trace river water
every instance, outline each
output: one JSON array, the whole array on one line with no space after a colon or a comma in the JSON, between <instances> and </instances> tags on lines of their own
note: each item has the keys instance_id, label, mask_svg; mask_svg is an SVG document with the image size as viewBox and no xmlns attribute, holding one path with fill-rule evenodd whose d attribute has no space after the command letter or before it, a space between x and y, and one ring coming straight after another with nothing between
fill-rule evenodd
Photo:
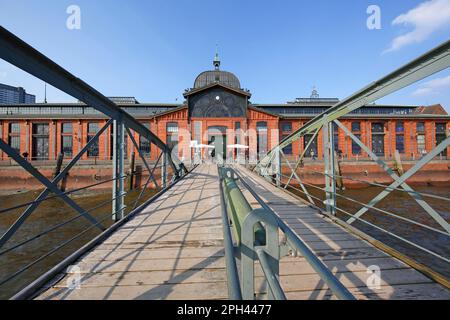
<instances>
[{"instance_id":1,"label":"river water","mask_svg":"<svg viewBox=\"0 0 450 320\"><path fill-rule=\"evenodd\" d=\"M80 247L100 233L99 229L95 227L87 220L83 218L79 218L35 240L2 255L1 252L19 243L45 231L54 226L76 217L79 214L60 199L50 199L41 203L38 208L26 221L17 232L0 250L0 283L15 272L31 263L80 233L86 231L82 236L69 243L25 272L18 275L9 281L0 286L0 299L8 298ZM86 209L99 207L89 213L106 227L110 226L113 222L111 216L111 191L100 193L93 193L70 196L83 208ZM39 195L40 191L34 191L0 196L0 209L8 208L34 200ZM0 234L4 233L16 220L25 208L21 208L8 212L0 213ZM141 190L136 190L127 194L124 201L128 208L132 208ZM140 201L141 203L155 194L155 190L148 190ZM103 202L108 204L102 206Z\"/></svg>"},{"instance_id":2,"label":"river water","mask_svg":"<svg viewBox=\"0 0 450 320\"><path fill-rule=\"evenodd\" d=\"M15 272L81 232L91 225L85 218L80 218L54 231L8 253L0 255L0 282ZM390 231L441 255L450 260L450 241L449 237L371 210L362 217L368 221ZM4 247L0 249L0 252L49 228L78 215L61 200L51 199L42 203ZM64 247L18 276L0 286L0 299L8 298L72 252L100 233L98 229L92 228L81 237ZM366 233L439 272L450 279L450 264L435 257L361 222L356 221L353 225ZM441 228L406 192L394 191L376 206L399 215L436 228ZM0 209L7 208L35 199L40 192L36 191L0 196ZM91 208L111 199L111 192L98 194L87 194L75 196L72 198L85 209ZM383 189L376 187L371 187L364 189L339 191L337 192L366 204ZM24 208L5 213L0 213L0 234L4 233L18 217ZM427 202L446 220L450 222L450 207L447 201L426 198ZM108 217L111 212L111 205L109 204L90 212L98 220L105 219L102 223L106 226L112 225L112 220ZM450 188L438 187L416 187L415 190L446 197L450 197ZM351 213L355 213L361 206L338 197L338 206ZM139 190L127 194L126 204L132 205L138 194ZM308 192L317 197L323 199L324 193L310 187ZM144 196L147 200L155 191L151 190ZM344 214L337 212L339 217L346 218Z\"/></svg>"},{"instance_id":3,"label":"river water","mask_svg":"<svg viewBox=\"0 0 450 320\"><path fill-rule=\"evenodd\" d=\"M388 215L379 211L372 209L360 217L368 222L446 258L450 260L450 236L439 233L434 231ZM429 267L450 279L450 263L420 249L361 221L357 220L351 225L404 254ZM395 190L375 206L375 207L439 230L444 230L408 193ZM360 202L366 204L380 193L385 188L377 187L371 187L362 189L350 189L342 191L337 190L337 193ZM443 200L424 196L423 199L439 214L448 222L450 222L450 202ZM414 191L450 198L450 187L415 186ZM354 214L363 206L338 196L337 201L337 207L342 209L349 213ZM312 187L306 187L309 193L314 197L324 200L324 192ZM336 216L346 221L350 216L337 210ZM291 191L304 198L304 194L291 188ZM321 203L316 202L320 208L325 206Z\"/></svg>"}]
</instances>

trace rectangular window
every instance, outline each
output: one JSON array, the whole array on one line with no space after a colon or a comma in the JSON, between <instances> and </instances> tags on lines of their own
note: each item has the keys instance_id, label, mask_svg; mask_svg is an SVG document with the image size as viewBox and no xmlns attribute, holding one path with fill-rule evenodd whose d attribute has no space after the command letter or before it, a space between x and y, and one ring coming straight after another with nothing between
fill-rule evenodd
<instances>
[{"instance_id":1,"label":"rectangular window","mask_svg":"<svg viewBox=\"0 0 450 320\"><path fill-rule=\"evenodd\" d=\"M72 138L73 128L72 123L62 123L61 126L61 144L62 148L61 152L65 158L71 158L73 154L73 136Z\"/></svg>"},{"instance_id":2,"label":"rectangular window","mask_svg":"<svg viewBox=\"0 0 450 320\"><path fill-rule=\"evenodd\" d=\"M446 131L446 123L436 123L435 126L436 135L435 133L436 146L440 144L442 142L447 138ZM447 156L447 147L444 151L440 153L440 156Z\"/></svg>"},{"instance_id":3,"label":"rectangular window","mask_svg":"<svg viewBox=\"0 0 450 320\"><path fill-rule=\"evenodd\" d=\"M145 156L149 156L151 153L151 145L150 141L146 138L142 136L140 136L139 145L140 152ZM147 123L142 124L149 130L150 130L150 125L151 124Z\"/></svg>"},{"instance_id":4,"label":"rectangular window","mask_svg":"<svg viewBox=\"0 0 450 320\"><path fill-rule=\"evenodd\" d=\"M425 135L423 134L418 134L417 137L417 147L419 154L424 154L426 150L425 139Z\"/></svg>"},{"instance_id":5,"label":"rectangular window","mask_svg":"<svg viewBox=\"0 0 450 320\"><path fill-rule=\"evenodd\" d=\"M99 124L97 123L88 123L88 129L87 142L91 141L95 136L99 130ZM87 156L90 157L98 157L99 155L99 142L97 138L88 149L87 152Z\"/></svg>"},{"instance_id":6,"label":"rectangular window","mask_svg":"<svg viewBox=\"0 0 450 320\"><path fill-rule=\"evenodd\" d=\"M62 128L61 130L63 134L72 134L73 130L73 128L72 123L62 123Z\"/></svg>"},{"instance_id":7,"label":"rectangular window","mask_svg":"<svg viewBox=\"0 0 450 320\"><path fill-rule=\"evenodd\" d=\"M305 157L317 157L318 153L316 152L318 151L317 146L317 135L316 137L309 147L309 149L307 149L305 153ZM306 149L306 147L311 139L312 139L313 135L305 135L304 138L304 149Z\"/></svg>"},{"instance_id":8,"label":"rectangular window","mask_svg":"<svg viewBox=\"0 0 450 320\"><path fill-rule=\"evenodd\" d=\"M261 121L262 122L257 122L257 124L256 128L258 132L263 132L263 131L267 132L267 122Z\"/></svg>"},{"instance_id":9,"label":"rectangular window","mask_svg":"<svg viewBox=\"0 0 450 320\"><path fill-rule=\"evenodd\" d=\"M405 131L404 126L404 122L396 122L396 130L395 128L396 134L396 151L397 149L399 153L403 153L405 152L404 141L404 133Z\"/></svg>"},{"instance_id":10,"label":"rectangular window","mask_svg":"<svg viewBox=\"0 0 450 320\"><path fill-rule=\"evenodd\" d=\"M293 153L292 147L292 143L283 148L283 153L286 155L292 155ZM285 134L287 135L283 135L282 138L283 139L289 136L289 135Z\"/></svg>"},{"instance_id":11,"label":"rectangular window","mask_svg":"<svg viewBox=\"0 0 450 320\"><path fill-rule=\"evenodd\" d=\"M384 123L379 122L381 123L372 123L371 127L372 131L372 150L376 155L380 156L384 156L385 153L384 148Z\"/></svg>"},{"instance_id":12,"label":"rectangular window","mask_svg":"<svg viewBox=\"0 0 450 320\"><path fill-rule=\"evenodd\" d=\"M283 122L281 126L281 131L284 133L288 133L292 132L292 123L290 122Z\"/></svg>"},{"instance_id":13,"label":"rectangular window","mask_svg":"<svg viewBox=\"0 0 450 320\"><path fill-rule=\"evenodd\" d=\"M267 153L267 146L268 148L267 141L268 143L267 134L267 122L257 122L257 154L259 158L260 159L266 155Z\"/></svg>"},{"instance_id":14,"label":"rectangular window","mask_svg":"<svg viewBox=\"0 0 450 320\"><path fill-rule=\"evenodd\" d=\"M436 123L436 133L445 133L446 131L446 123Z\"/></svg>"},{"instance_id":15,"label":"rectangular window","mask_svg":"<svg viewBox=\"0 0 450 320\"><path fill-rule=\"evenodd\" d=\"M396 137L396 151L397 149L399 153L403 153L405 152L404 143L404 135L400 134L397 134Z\"/></svg>"},{"instance_id":16,"label":"rectangular window","mask_svg":"<svg viewBox=\"0 0 450 320\"><path fill-rule=\"evenodd\" d=\"M34 123L32 126L32 160L49 160L49 123Z\"/></svg>"},{"instance_id":17,"label":"rectangular window","mask_svg":"<svg viewBox=\"0 0 450 320\"><path fill-rule=\"evenodd\" d=\"M372 123L372 133L384 133L384 123Z\"/></svg>"},{"instance_id":18,"label":"rectangular window","mask_svg":"<svg viewBox=\"0 0 450 320\"><path fill-rule=\"evenodd\" d=\"M178 123L174 122L171 122L167 123L167 128L166 128L168 133L178 133Z\"/></svg>"},{"instance_id":19,"label":"rectangular window","mask_svg":"<svg viewBox=\"0 0 450 320\"><path fill-rule=\"evenodd\" d=\"M418 122L416 127L416 131L419 133L424 133L425 131L425 123L423 122Z\"/></svg>"},{"instance_id":20,"label":"rectangular window","mask_svg":"<svg viewBox=\"0 0 450 320\"><path fill-rule=\"evenodd\" d=\"M202 126L202 122L200 121L194 121L194 140L197 141L198 144L202 144Z\"/></svg>"},{"instance_id":21,"label":"rectangular window","mask_svg":"<svg viewBox=\"0 0 450 320\"><path fill-rule=\"evenodd\" d=\"M73 140L71 135L65 135L63 136L62 137L62 152L64 156L64 158L71 158L73 154Z\"/></svg>"},{"instance_id":22,"label":"rectangular window","mask_svg":"<svg viewBox=\"0 0 450 320\"><path fill-rule=\"evenodd\" d=\"M99 124L97 123L88 123L88 133L91 134L95 135L99 130Z\"/></svg>"},{"instance_id":23,"label":"rectangular window","mask_svg":"<svg viewBox=\"0 0 450 320\"><path fill-rule=\"evenodd\" d=\"M352 140L352 154L355 155L361 155L361 148L356 142ZM361 134L355 134L356 137L360 140L361 140Z\"/></svg>"},{"instance_id":24,"label":"rectangular window","mask_svg":"<svg viewBox=\"0 0 450 320\"><path fill-rule=\"evenodd\" d=\"M174 122L170 122L166 124L166 134L167 132L166 139L168 147L172 150L172 154L174 154L178 157L178 123Z\"/></svg>"},{"instance_id":25,"label":"rectangular window","mask_svg":"<svg viewBox=\"0 0 450 320\"><path fill-rule=\"evenodd\" d=\"M19 134L20 132L20 124L18 123L10 123L10 133L14 133Z\"/></svg>"},{"instance_id":26,"label":"rectangular window","mask_svg":"<svg viewBox=\"0 0 450 320\"><path fill-rule=\"evenodd\" d=\"M361 123L359 122L352 122L351 127L352 132L360 132L361 130Z\"/></svg>"},{"instance_id":27,"label":"rectangular window","mask_svg":"<svg viewBox=\"0 0 450 320\"><path fill-rule=\"evenodd\" d=\"M339 129L337 125L338 124L332 123L333 133L333 146L335 151L339 154L341 153L339 147Z\"/></svg>"},{"instance_id":28,"label":"rectangular window","mask_svg":"<svg viewBox=\"0 0 450 320\"><path fill-rule=\"evenodd\" d=\"M241 123L239 122L235 122L235 143L237 144L241 144Z\"/></svg>"},{"instance_id":29,"label":"rectangular window","mask_svg":"<svg viewBox=\"0 0 450 320\"><path fill-rule=\"evenodd\" d=\"M8 142L9 146L15 150L19 155L20 153L20 124L18 123L10 123L9 126L9 133Z\"/></svg>"}]
</instances>

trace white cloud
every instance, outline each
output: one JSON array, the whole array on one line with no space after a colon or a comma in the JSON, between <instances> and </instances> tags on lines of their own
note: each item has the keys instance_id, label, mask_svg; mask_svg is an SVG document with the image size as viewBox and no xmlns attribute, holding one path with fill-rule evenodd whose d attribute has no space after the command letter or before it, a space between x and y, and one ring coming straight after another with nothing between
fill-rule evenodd
<instances>
[{"instance_id":1,"label":"white cloud","mask_svg":"<svg viewBox=\"0 0 450 320\"><path fill-rule=\"evenodd\" d=\"M413 92L413 95L418 96L423 96L440 93L443 89L448 90L450 90L450 76L445 77L433 79L420 85L418 89Z\"/></svg>"},{"instance_id":2,"label":"white cloud","mask_svg":"<svg viewBox=\"0 0 450 320\"><path fill-rule=\"evenodd\" d=\"M406 13L400 15L393 20L392 25L396 26L400 25L407 26L412 26L413 30L407 33L401 35L393 39L390 47L382 53L394 51L399 49L407 45L424 41L433 33L450 25L450 0L431 0L422 3L413 9L412 9Z\"/></svg>"}]
</instances>

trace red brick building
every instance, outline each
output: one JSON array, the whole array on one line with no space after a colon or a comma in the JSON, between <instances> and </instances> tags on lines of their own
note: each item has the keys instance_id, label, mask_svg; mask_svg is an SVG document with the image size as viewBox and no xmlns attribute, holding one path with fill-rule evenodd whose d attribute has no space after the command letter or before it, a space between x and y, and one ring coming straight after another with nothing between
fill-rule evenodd
<instances>
[{"instance_id":1,"label":"red brick building","mask_svg":"<svg viewBox=\"0 0 450 320\"><path fill-rule=\"evenodd\" d=\"M111 98L122 108L138 119L166 143L173 147L179 158L188 161L195 156L193 146L214 144L218 157L227 155L234 158L240 152L228 146L233 145L244 145L249 147L244 154L253 161L272 148L282 138L290 134L311 119L337 103L338 99L320 98L314 89L310 98L301 98L282 104L255 104L250 101L251 95L249 91L242 88L238 79L234 74L220 70L220 62L217 56L214 61L215 70L202 72L195 80L194 87L185 91L183 104L162 104L140 103L133 98ZM32 160L54 160L62 152L67 160L75 155L98 130L109 120L94 109L81 103L47 104L0 105L0 137L23 155ZM386 158L392 158L397 149L404 158L414 159L431 150L448 135L450 118L440 105L422 106L374 105L363 107L341 118L341 122L377 154ZM342 130L335 129L335 147L342 158L351 159L368 157ZM112 128L108 128L95 145L81 159L109 160L112 155ZM306 136L284 150L287 156L296 157L302 152L310 137ZM156 160L160 151L136 135L141 151L151 159ZM311 148L318 159L322 158L322 136L320 133ZM136 151L128 137L127 154ZM8 161L7 155L0 151L0 161ZM199 149L204 157L209 149ZM307 156L313 156L308 149ZM448 156L449 149L442 156Z\"/></svg>"}]
</instances>

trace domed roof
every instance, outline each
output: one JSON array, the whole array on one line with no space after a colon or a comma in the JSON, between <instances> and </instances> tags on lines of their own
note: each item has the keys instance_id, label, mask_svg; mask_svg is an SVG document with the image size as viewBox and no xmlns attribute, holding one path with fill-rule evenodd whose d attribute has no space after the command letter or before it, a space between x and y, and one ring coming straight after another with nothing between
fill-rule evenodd
<instances>
[{"instance_id":1,"label":"domed roof","mask_svg":"<svg viewBox=\"0 0 450 320\"><path fill-rule=\"evenodd\" d=\"M217 83L236 89L241 89L240 83L238 78L233 74L229 72L223 71L220 70L220 66L221 62L217 52L214 58L213 63L215 70L210 71L206 71L200 74L196 79L194 85L194 89L198 89L212 84Z\"/></svg>"},{"instance_id":2,"label":"domed roof","mask_svg":"<svg viewBox=\"0 0 450 320\"><path fill-rule=\"evenodd\" d=\"M238 78L233 74L229 72L218 70L214 70L210 71L206 71L201 73L196 79L194 85L194 89L202 88L211 84L218 83L236 89L241 89L240 82Z\"/></svg>"}]
</instances>

